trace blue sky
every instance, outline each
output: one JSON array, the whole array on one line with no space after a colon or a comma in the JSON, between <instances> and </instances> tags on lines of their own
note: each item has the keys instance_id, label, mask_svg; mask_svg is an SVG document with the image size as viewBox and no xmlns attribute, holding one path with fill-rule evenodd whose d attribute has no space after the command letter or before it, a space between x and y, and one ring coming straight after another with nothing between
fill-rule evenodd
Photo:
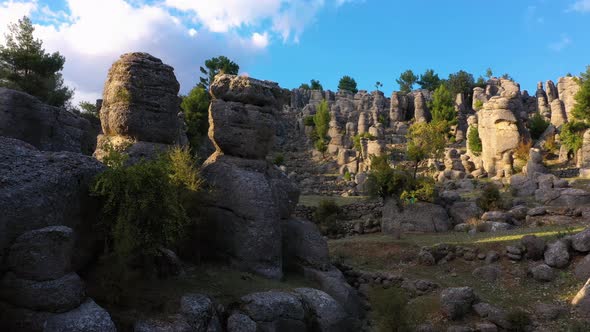
<instances>
[{"instance_id":1,"label":"blue sky","mask_svg":"<svg viewBox=\"0 0 590 332\"><path fill-rule=\"evenodd\" d=\"M198 67L209 57L225 54L240 64L242 73L258 78L276 81L287 89L316 78L328 89L336 89L340 76L349 75L356 79L360 89L373 90L376 80L384 83L382 90L389 94L398 87L394 80L407 68L419 74L432 67L442 78L461 69L481 76L489 66L498 75L509 73L525 89L534 91L537 81L555 80L569 72L579 74L590 62L590 0L496 0L492 2L460 0L439 1L429 0L400 1L349 0L6 0L0 0L0 34L6 33L6 24L24 15L30 15L36 25L36 32L49 51L60 51L67 59L64 74L66 83L76 88L76 100L91 100L99 97L108 69L120 54L131 51L148 51L174 67L184 94L198 81Z\"/></svg>"}]
</instances>

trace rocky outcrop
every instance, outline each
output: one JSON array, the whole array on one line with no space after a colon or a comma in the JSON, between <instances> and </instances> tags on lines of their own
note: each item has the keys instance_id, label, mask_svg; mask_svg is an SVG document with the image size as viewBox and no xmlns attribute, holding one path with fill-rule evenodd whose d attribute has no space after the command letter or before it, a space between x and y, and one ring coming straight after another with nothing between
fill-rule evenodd
<instances>
[{"instance_id":1,"label":"rocky outcrop","mask_svg":"<svg viewBox=\"0 0 590 332\"><path fill-rule=\"evenodd\" d=\"M207 214L212 225L217 251L239 268L257 273L270 278L280 278L282 274L282 237L281 220L288 219L298 199L299 192L278 168L263 159L269 153L274 135L275 116L279 109L280 101L277 97L282 91L276 83L228 75L222 75L217 77L211 86L211 92L214 99L210 107L210 122L209 137L214 142L217 151L204 162L202 174L214 190L208 203Z\"/></svg>"},{"instance_id":2,"label":"rocky outcrop","mask_svg":"<svg viewBox=\"0 0 590 332\"><path fill-rule=\"evenodd\" d=\"M146 53L127 53L114 63L110 69L104 86L102 107L100 113L103 134L98 137L95 155L99 160L104 157L107 144L123 150L130 156L131 162L144 158L150 158L174 144L185 145L187 140L184 131L184 125L179 115L180 109L179 84L175 77L173 67L163 64L161 60Z\"/></svg>"},{"instance_id":3,"label":"rocky outcrop","mask_svg":"<svg viewBox=\"0 0 590 332\"><path fill-rule=\"evenodd\" d=\"M424 202L419 202L412 204L408 204L400 208L395 200L389 200L384 204L382 222L381 228L384 233L398 235L400 231L434 232L444 232L452 229L452 224L444 208L435 204Z\"/></svg>"},{"instance_id":4,"label":"rocky outcrop","mask_svg":"<svg viewBox=\"0 0 590 332\"><path fill-rule=\"evenodd\" d=\"M104 169L103 165L94 159L80 154L68 152L42 152L22 141L0 137L0 184L0 234L0 262L5 261L1 258L10 245L20 236L26 232L50 226L67 226L75 230L73 267L78 268L86 264L93 256L97 242L96 233L93 227L98 211L95 200L89 196L88 189L93 178ZM22 264L26 263L27 256L23 254L18 260ZM8 264L17 264L9 259ZM0 265L0 270L4 269L4 265ZM42 246L43 242L36 245ZM30 273L34 270L27 269Z\"/></svg>"},{"instance_id":5,"label":"rocky outcrop","mask_svg":"<svg viewBox=\"0 0 590 332\"><path fill-rule=\"evenodd\" d=\"M90 155L95 150L97 133L88 120L78 115L61 108L51 106L43 103L36 98L26 93L0 87L0 136L9 137L24 141L43 151L65 151L82 153Z\"/></svg>"},{"instance_id":6,"label":"rocky outcrop","mask_svg":"<svg viewBox=\"0 0 590 332\"><path fill-rule=\"evenodd\" d=\"M485 104L483 109L477 113L478 117L479 136L482 142L482 152L481 156L485 171L492 175L501 177L511 175L512 163L511 165L512 154L522 140L527 139L526 132L523 128L523 124L517 115L519 111L517 98L498 97L494 96ZM513 95L517 96L519 92L511 86L512 89L503 92L504 95L511 96Z\"/></svg>"},{"instance_id":7,"label":"rocky outcrop","mask_svg":"<svg viewBox=\"0 0 590 332\"><path fill-rule=\"evenodd\" d=\"M566 115L568 120L572 119L571 113L575 105L575 96L581 87L577 81L577 78L568 76L569 77L562 77L558 79L557 87L559 98L563 103Z\"/></svg>"}]
</instances>

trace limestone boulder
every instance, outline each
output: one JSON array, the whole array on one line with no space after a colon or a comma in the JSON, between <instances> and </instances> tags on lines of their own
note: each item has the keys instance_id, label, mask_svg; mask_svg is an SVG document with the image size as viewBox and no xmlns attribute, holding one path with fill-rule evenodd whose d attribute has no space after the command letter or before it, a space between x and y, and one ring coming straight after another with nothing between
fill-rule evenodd
<instances>
[{"instance_id":1,"label":"limestone boulder","mask_svg":"<svg viewBox=\"0 0 590 332\"><path fill-rule=\"evenodd\" d=\"M298 288L293 291L300 296L303 302L310 310L312 322L312 330L324 332L335 331L353 331L354 326L352 320L339 303L326 293L316 289L308 288Z\"/></svg>"},{"instance_id":2,"label":"limestone boulder","mask_svg":"<svg viewBox=\"0 0 590 332\"><path fill-rule=\"evenodd\" d=\"M447 288L442 291L440 297L440 303L443 314L452 320L457 320L462 318L471 311L472 305L477 302L477 297L471 287L457 287L455 288Z\"/></svg>"},{"instance_id":3,"label":"limestone boulder","mask_svg":"<svg viewBox=\"0 0 590 332\"><path fill-rule=\"evenodd\" d=\"M575 100L575 96L581 88L580 85L575 77L562 77L558 79L557 87L559 98L563 103L565 111L567 116L567 119L571 119L572 117L571 113L576 104Z\"/></svg>"},{"instance_id":4,"label":"limestone boulder","mask_svg":"<svg viewBox=\"0 0 590 332\"><path fill-rule=\"evenodd\" d=\"M63 226L50 226L40 229L27 232L17 238L10 248L8 258L8 268L20 278L39 281L55 279L60 277L71 271L71 258L75 239L73 229Z\"/></svg>"},{"instance_id":5,"label":"limestone boulder","mask_svg":"<svg viewBox=\"0 0 590 332\"><path fill-rule=\"evenodd\" d=\"M559 240L552 243L548 244L544 254L544 260L547 265L551 267L558 268L564 268L569 264L570 256L567 245L563 240Z\"/></svg>"},{"instance_id":6,"label":"limestone boulder","mask_svg":"<svg viewBox=\"0 0 590 332\"><path fill-rule=\"evenodd\" d=\"M0 135L24 141L43 151L65 151L82 153L91 155L96 146L96 137L98 133L98 128L94 127L87 119L61 108L51 106L43 103L36 98L23 92L0 87Z\"/></svg>"},{"instance_id":7,"label":"limestone boulder","mask_svg":"<svg viewBox=\"0 0 590 332\"><path fill-rule=\"evenodd\" d=\"M256 322L259 330L288 330L292 331L299 330L305 330L304 317L305 319L305 309L300 299L297 295L285 292L275 291L270 291L266 292L255 293L244 296L240 300L240 310L249 316L252 320Z\"/></svg>"},{"instance_id":8,"label":"limestone boulder","mask_svg":"<svg viewBox=\"0 0 590 332\"><path fill-rule=\"evenodd\" d=\"M193 331L221 331L221 325L214 302L207 296L199 294L185 294L180 301L180 311Z\"/></svg>"},{"instance_id":9,"label":"limestone boulder","mask_svg":"<svg viewBox=\"0 0 590 332\"><path fill-rule=\"evenodd\" d=\"M444 232L452 229L452 224L446 211L443 207L432 203L420 202L406 205L402 208L398 207L395 201L388 201L383 208L382 223L382 231L387 234L395 234L400 230L424 232Z\"/></svg>"},{"instance_id":10,"label":"limestone boulder","mask_svg":"<svg viewBox=\"0 0 590 332\"><path fill-rule=\"evenodd\" d=\"M215 79L210 88L212 96L216 99L230 102L234 102L256 106L261 106L280 107L284 102L284 93L277 83L269 81L258 80L250 77L230 75L218 75ZM312 94L311 99L321 101L323 97L320 90L311 91ZM320 93L317 97L314 98L314 93Z\"/></svg>"},{"instance_id":11,"label":"limestone boulder","mask_svg":"<svg viewBox=\"0 0 590 332\"><path fill-rule=\"evenodd\" d=\"M168 144L177 143L180 123L177 115L180 111L179 84L175 77L173 68L165 64L161 60L146 53L128 53L123 55L111 66L104 87L102 108L100 113L102 128L105 135L110 136L121 136L131 138L138 141L143 141Z\"/></svg>"},{"instance_id":12,"label":"limestone boulder","mask_svg":"<svg viewBox=\"0 0 590 332\"><path fill-rule=\"evenodd\" d=\"M276 124L275 119L271 112L271 109L258 106L233 102L228 102L221 100L212 100L210 108L210 114L211 122L209 128L209 136L218 150L230 155L244 158L257 159L264 159L269 152L273 145Z\"/></svg>"},{"instance_id":13,"label":"limestone boulder","mask_svg":"<svg viewBox=\"0 0 590 332\"><path fill-rule=\"evenodd\" d=\"M76 332L80 331L89 332L116 332L117 330L109 314L102 308L93 301L89 299L77 308L73 310L57 315L53 316L46 321L43 331L46 332Z\"/></svg>"},{"instance_id":14,"label":"limestone boulder","mask_svg":"<svg viewBox=\"0 0 590 332\"><path fill-rule=\"evenodd\" d=\"M104 170L104 166L93 158L76 153L66 152L42 152L22 141L0 137L0 193L0 260L13 241L26 232L50 226L64 225L76 231L72 265L74 270L86 264L95 254L99 240L94 228L99 208L95 199L89 196L89 187L95 176ZM19 263L13 261L13 266Z\"/></svg>"},{"instance_id":15,"label":"limestone boulder","mask_svg":"<svg viewBox=\"0 0 590 332\"><path fill-rule=\"evenodd\" d=\"M321 234L315 224L306 220L295 218L290 218L282 222L283 246L283 256L284 264L289 267L293 267L297 268L301 265L324 270L328 269L331 265L329 257L327 242Z\"/></svg>"}]
</instances>

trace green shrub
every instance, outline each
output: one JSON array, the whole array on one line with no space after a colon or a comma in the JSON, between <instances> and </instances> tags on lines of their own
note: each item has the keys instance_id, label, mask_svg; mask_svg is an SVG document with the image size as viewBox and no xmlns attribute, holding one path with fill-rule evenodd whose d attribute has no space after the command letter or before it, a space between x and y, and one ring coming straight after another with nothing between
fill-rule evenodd
<instances>
[{"instance_id":1,"label":"green shrub","mask_svg":"<svg viewBox=\"0 0 590 332\"><path fill-rule=\"evenodd\" d=\"M525 162L529 160L530 154L530 150L532 146L532 142L530 140L526 140L522 139L515 150L513 155L515 160L520 160Z\"/></svg>"},{"instance_id":2,"label":"green shrub","mask_svg":"<svg viewBox=\"0 0 590 332\"><path fill-rule=\"evenodd\" d=\"M139 258L159 256L159 247L172 247L184 236L190 220L185 206L194 205L195 194L201 190L202 182L188 149L176 148L154 160L143 161L131 166L125 165L126 157L113 149L108 150L105 160L109 168L97 176L91 188L91 193L101 199L103 203L100 220L100 228L104 232L106 240L105 253L114 255L123 263Z\"/></svg>"},{"instance_id":3,"label":"green shrub","mask_svg":"<svg viewBox=\"0 0 590 332\"><path fill-rule=\"evenodd\" d=\"M574 120L564 124L561 128L560 139L562 143L568 150L576 152L582 147L583 141L583 134L586 130L590 128L590 125L584 122Z\"/></svg>"},{"instance_id":4,"label":"green shrub","mask_svg":"<svg viewBox=\"0 0 590 332\"><path fill-rule=\"evenodd\" d=\"M528 331L528 326L531 325L532 321L528 313L520 309L516 309L508 313L507 317L507 321L509 322L512 327L511 331L522 332Z\"/></svg>"},{"instance_id":5,"label":"green shrub","mask_svg":"<svg viewBox=\"0 0 590 332\"><path fill-rule=\"evenodd\" d=\"M492 183L487 183L484 187L479 197L477 198L476 203L483 211L489 211L501 208L502 204L500 193L498 188Z\"/></svg>"},{"instance_id":6,"label":"green shrub","mask_svg":"<svg viewBox=\"0 0 590 332\"><path fill-rule=\"evenodd\" d=\"M538 140L548 127L550 124L541 114L537 112L530 118L529 123L529 129L531 136L534 140Z\"/></svg>"},{"instance_id":7,"label":"green shrub","mask_svg":"<svg viewBox=\"0 0 590 332\"><path fill-rule=\"evenodd\" d=\"M339 210L339 208L333 199L325 199L320 201L314 213L314 219L318 225L321 232L326 235L335 235L341 232L341 227L337 217Z\"/></svg>"},{"instance_id":8,"label":"green shrub","mask_svg":"<svg viewBox=\"0 0 590 332\"><path fill-rule=\"evenodd\" d=\"M484 104L483 101L478 99L478 100L475 101L474 106L476 111L478 111L482 109Z\"/></svg>"},{"instance_id":9,"label":"green shrub","mask_svg":"<svg viewBox=\"0 0 590 332\"><path fill-rule=\"evenodd\" d=\"M329 124L331 117L326 100L324 100L318 105L316 114L313 117L313 121L315 125L315 130L320 140L321 139L326 139L329 128Z\"/></svg>"},{"instance_id":10,"label":"green shrub","mask_svg":"<svg viewBox=\"0 0 590 332\"><path fill-rule=\"evenodd\" d=\"M382 124L383 126L388 127L389 125L389 117L386 116L382 114L378 116L378 122Z\"/></svg>"},{"instance_id":11,"label":"green shrub","mask_svg":"<svg viewBox=\"0 0 590 332\"><path fill-rule=\"evenodd\" d=\"M323 139L317 139L319 140L315 141L314 146L316 150L322 153L325 153L327 150L328 145L326 141Z\"/></svg>"},{"instance_id":12,"label":"green shrub","mask_svg":"<svg viewBox=\"0 0 590 332\"><path fill-rule=\"evenodd\" d=\"M351 173L347 170L344 175L343 177L345 181L351 181L352 179Z\"/></svg>"},{"instance_id":13,"label":"green shrub","mask_svg":"<svg viewBox=\"0 0 590 332\"><path fill-rule=\"evenodd\" d=\"M280 154L276 155L273 161L274 164L278 166L284 165L285 159L283 154Z\"/></svg>"},{"instance_id":14,"label":"green shrub","mask_svg":"<svg viewBox=\"0 0 590 332\"><path fill-rule=\"evenodd\" d=\"M415 180L408 182L411 184L401 193L400 198L405 204L412 203L417 201L428 202L434 202L437 196L437 191L434 179L426 177L420 177Z\"/></svg>"},{"instance_id":15,"label":"green shrub","mask_svg":"<svg viewBox=\"0 0 590 332\"><path fill-rule=\"evenodd\" d=\"M476 126L472 126L469 131L468 134L468 140L469 148L475 156L477 156L481 155L482 149L482 142L479 136L478 127Z\"/></svg>"},{"instance_id":16,"label":"green shrub","mask_svg":"<svg viewBox=\"0 0 590 332\"><path fill-rule=\"evenodd\" d=\"M311 116L312 115L304 117L304 125L307 126L315 127L314 118L315 117Z\"/></svg>"},{"instance_id":17,"label":"green shrub","mask_svg":"<svg viewBox=\"0 0 590 332\"><path fill-rule=\"evenodd\" d=\"M376 323L378 331L385 331L406 332L413 331L410 321L412 314L408 309L408 303L409 299L404 290L397 287L392 287L388 289L384 289L380 287L375 287L369 292L372 311L372 318Z\"/></svg>"}]
</instances>

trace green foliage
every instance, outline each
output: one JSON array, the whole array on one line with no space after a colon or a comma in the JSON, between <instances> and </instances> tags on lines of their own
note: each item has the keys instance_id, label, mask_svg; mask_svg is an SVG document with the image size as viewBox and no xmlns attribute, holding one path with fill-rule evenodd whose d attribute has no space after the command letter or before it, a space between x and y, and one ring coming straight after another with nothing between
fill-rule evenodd
<instances>
[{"instance_id":1,"label":"green foliage","mask_svg":"<svg viewBox=\"0 0 590 332\"><path fill-rule=\"evenodd\" d=\"M383 87L383 83L382 83L379 81L377 81L374 86L375 86L376 90L379 91L380 91L379 89Z\"/></svg>"},{"instance_id":2,"label":"green foliage","mask_svg":"<svg viewBox=\"0 0 590 332\"><path fill-rule=\"evenodd\" d=\"M482 109L484 104L483 101L478 99L479 100L476 100L474 104L476 112L477 111L478 111Z\"/></svg>"},{"instance_id":3,"label":"green foliage","mask_svg":"<svg viewBox=\"0 0 590 332\"><path fill-rule=\"evenodd\" d=\"M392 168L389 164L389 158L386 156L373 156L371 159L371 169L369 173L367 185L369 194L376 197L392 197L401 202L410 203L417 201L433 202L437 195L437 192L434 180L426 177L414 178L408 170L402 168L396 169Z\"/></svg>"},{"instance_id":4,"label":"green foliage","mask_svg":"<svg viewBox=\"0 0 590 332\"><path fill-rule=\"evenodd\" d=\"M181 106L184 114L184 118L187 126L187 135L191 147L195 150L197 149L202 137L207 134L209 122L208 121L208 111L210 103L210 96L206 89L201 86L196 86L189 92L188 96L183 96Z\"/></svg>"},{"instance_id":5,"label":"green foliage","mask_svg":"<svg viewBox=\"0 0 590 332\"><path fill-rule=\"evenodd\" d=\"M312 79L310 82L310 89L313 90L319 90L323 91L323 86L320 84L319 80Z\"/></svg>"},{"instance_id":6,"label":"green foliage","mask_svg":"<svg viewBox=\"0 0 590 332\"><path fill-rule=\"evenodd\" d=\"M347 170L343 176L343 179L346 181L350 182L352 180L352 176L350 172Z\"/></svg>"},{"instance_id":7,"label":"green foliage","mask_svg":"<svg viewBox=\"0 0 590 332\"><path fill-rule=\"evenodd\" d=\"M418 77L414 74L412 70L406 70L406 71L402 73L398 79L396 79L396 81L399 85L400 87L400 91L404 93L408 93L413 90L412 89L414 84L418 81Z\"/></svg>"},{"instance_id":8,"label":"green foliage","mask_svg":"<svg viewBox=\"0 0 590 332\"><path fill-rule=\"evenodd\" d=\"M100 226L106 237L106 253L111 254L124 264L138 258L158 256L158 248L174 246L183 236L190 220L185 207L194 204L193 199L202 186L202 182L188 149L176 148L154 160L140 162L134 165L126 165L126 156L107 145L107 155L105 162L109 168L97 176L91 188L91 193L101 199L103 203Z\"/></svg>"},{"instance_id":9,"label":"green foliage","mask_svg":"<svg viewBox=\"0 0 590 332\"><path fill-rule=\"evenodd\" d=\"M325 138L327 135L329 129L329 125L331 118L327 101L325 99L318 105L316 113L313 118L314 123L315 125L315 129L317 133L320 138Z\"/></svg>"},{"instance_id":10,"label":"green foliage","mask_svg":"<svg viewBox=\"0 0 590 332\"><path fill-rule=\"evenodd\" d=\"M114 100L114 102L128 104L131 102L131 96L126 87L121 86L119 87L118 87L115 93Z\"/></svg>"},{"instance_id":11,"label":"green foliage","mask_svg":"<svg viewBox=\"0 0 590 332\"><path fill-rule=\"evenodd\" d=\"M272 163L278 166L284 165L285 159L283 154L277 154L274 159Z\"/></svg>"},{"instance_id":12,"label":"green foliage","mask_svg":"<svg viewBox=\"0 0 590 332\"><path fill-rule=\"evenodd\" d=\"M354 149L360 152L362 150L361 139L365 139L374 140L375 138L374 136L367 132L364 133L355 135L353 138L353 145Z\"/></svg>"},{"instance_id":13,"label":"green foliage","mask_svg":"<svg viewBox=\"0 0 590 332\"><path fill-rule=\"evenodd\" d=\"M568 150L576 152L582 147L583 141L583 134L586 130L590 128L590 125L584 122L572 120L572 121L566 123L561 127L560 138L562 143Z\"/></svg>"},{"instance_id":14,"label":"green foliage","mask_svg":"<svg viewBox=\"0 0 590 332\"><path fill-rule=\"evenodd\" d=\"M425 177L419 177L414 181L412 181L410 186L404 190L400 196L400 198L404 203L409 204L413 203L417 201L428 202L434 202L434 201L438 194L436 187L435 182L433 178Z\"/></svg>"},{"instance_id":15,"label":"green foliage","mask_svg":"<svg viewBox=\"0 0 590 332\"><path fill-rule=\"evenodd\" d=\"M469 148L471 151L475 156L479 156L481 154L482 150L482 142L479 136L478 127L476 126L472 126L469 131L468 134L468 144Z\"/></svg>"},{"instance_id":16,"label":"green foliage","mask_svg":"<svg viewBox=\"0 0 590 332\"><path fill-rule=\"evenodd\" d=\"M372 308L372 318L376 323L378 331L397 332L407 332L414 331L409 320L413 313L409 310L408 305L409 299L404 290L398 287L391 287L387 289L376 287L371 290L370 295L370 300Z\"/></svg>"},{"instance_id":17,"label":"green foliage","mask_svg":"<svg viewBox=\"0 0 590 332\"><path fill-rule=\"evenodd\" d=\"M45 52L42 41L34 38L34 28L30 19L25 16L16 23L10 24L5 45L0 45L0 86L20 90L36 97L42 101L51 105L60 107L69 106L69 102L73 95L73 90L65 86L60 72L63 68L66 59L58 52L50 54Z\"/></svg>"},{"instance_id":18,"label":"green foliage","mask_svg":"<svg viewBox=\"0 0 590 332\"><path fill-rule=\"evenodd\" d=\"M501 77L502 79L506 79L509 80L514 81L514 80L511 75L507 74L509 73L504 73Z\"/></svg>"},{"instance_id":19,"label":"green foliage","mask_svg":"<svg viewBox=\"0 0 590 332\"><path fill-rule=\"evenodd\" d=\"M96 104L91 103L86 101L81 101L78 105L79 108L86 114L97 119L99 118L99 112L97 108Z\"/></svg>"},{"instance_id":20,"label":"green foliage","mask_svg":"<svg viewBox=\"0 0 590 332\"><path fill-rule=\"evenodd\" d=\"M486 80L481 76L479 76L473 87L474 88L476 87L485 88L487 84Z\"/></svg>"},{"instance_id":21,"label":"green foliage","mask_svg":"<svg viewBox=\"0 0 590 332\"><path fill-rule=\"evenodd\" d=\"M204 89L208 90L210 85L218 74L226 74L237 75L239 71L239 65L234 62L228 58L224 56L218 56L205 61L205 67L201 66L200 71L205 77L200 77L200 81L199 85Z\"/></svg>"},{"instance_id":22,"label":"green foliage","mask_svg":"<svg viewBox=\"0 0 590 332\"><path fill-rule=\"evenodd\" d=\"M465 97L470 96L475 85L475 83L473 75L465 71L461 70L459 72L455 73L449 75L448 79L445 84L446 84L448 89L452 95L456 95L462 93Z\"/></svg>"},{"instance_id":23,"label":"green foliage","mask_svg":"<svg viewBox=\"0 0 590 332\"><path fill-rule=\"evenodd\" d=\"M432 122L441 122L446 121L448 125L452 125L457 123L457 113L455 109L453 96L449 90L444 85L440 85L433 93L433 98L429 105L432 115Z\"/></svg>"},{"instance_id":24,"label":"green foliage","mask_svg":"<svg viewBox=\"0 0 590 332\"><path fill-rule=\"evenodd\" d=\"M502 202L499 190L494 184L488 183L484 187L480 195L476 201L477 206L481 208L484 211L490 211L498 209L502 207Z\"/></svg>"},{"instance_id":25,"label":"green foliage","mask_svg":"<svg viewBox=\"0 0 590 332\"><path fill-rule=\"evenodd\" d=\"M491 68L487 68L486 72L485 77L489 79L493 76L493 72Z\"/></svg>"},{"instance_id":26,"label":"green foliage","mask_svg":"<svg viewBox=\"0 0 590 332\"><path fill-rule=\"evenodd\" d=\"M436 73L431 69L427 69L424 74L420 75L420 79L417 82L423 90L424 89L431 91L435 91L443 82L442 81Z\"/></svg>"},{"instance_id":27,"label":"green foliage","mask_svg":"<svg viewBox=\"0 0 590 332\"><path fill-rule=\"evenodd\" d=\"M327 141L325 139L319 138L321 139L317 139L314 143L314 146L316 150L322 153L324 153L327 151L328 145Z\"/></svg>"},{"instance_id":28,"label":"green foliage","mask_svg":"<svg viewBox=\"0 0 590 332\"><path fill-rule=\"evenodd\" d=\"M378 116L378 122L382 124L384 127L388 127L389 125L390 120L389 117L383 114L382 114Z\"/></svg>"},{"instance_id":29,"label":"green foliage","mask_svg":"<svg viewBox=\"0 0 590 332\"><path fill-rule=\"evenodd\" d=\"M529 129L531 136L534 140L538 140L548 127L551 123L545 119L541 114L537 112L530 119L528 125L529 125Z\"/></svg>"},{"instance_id":30,"label":"green foliage","mask_svg":"<svg viewBox=\"0 0 590 332\"><path fill-rule=\"evenodd\" d=\"M511 331L519 332L523 332L528 331L528 327L531 325L532 321L528 313L520 309L516 309L509 312L506 319L512 327Z\"/></svg>"},{"instance_id":31,"label":"green foliage","mask_svg":"<svg viewBox=\"0 0 590 332\"><path fill-rule=\"evenodd\" d=\"M299 89L310 90L311 90L311 89L310 85L306 83L302 83L299 87Z\"/></svg>"},{"instance_id":32,"label":"green foliage","mask_svg":"<svg viewBox=\"0 0 590 332\"><path fill-rule=\"evenodd\" d=\"M316 139L314 143L315 148L319 151L323 153L327 150L327 142L328 138L327 135L329 127L329 123L331 119L331 116L328 109L328 104L326 100L324 100L318 105L316 113L313 117L313 121L315 126L315 133L314 138Z\"/></svg>"},{"instance_id":33,"label":"green foliage","mask_svg":"<svg viewBox=\"0 0 590 332\"><path fill-rule=\"evenodd\" d=\"M414 170L414 178L416 176L417 169L420 162L428 158L441 158L446 142L446 135L440 135L447 130L447 124L444 122L432 122L430 123L421 122L413 124L409 129L407 136L407 158L415 163Z\"/></svg>"},{"instance_id":34,"label":"green foliage","mask_svg":"<svg viewBox=\"0 0 590 332\"><path fill-rule=\"evenodd\" d=\"M575 96L576 105L572 111L573 118L584 121L590 122L590 66L588 66L585 73L581 73L578 81L581 87L579 91Z\"/></svg>"},{"instance_id":35,"label":"green foliage","mask_svg":"<svg viewBox=\"0 0 590 332\"><path fill-rule=\"evenodd\" d=\"M315 127L314 117L310 115L311 116L308 116L304 117L304 121L303 121L305 126L310 126Z\"/></svg>"},{"instance_id":36,"label":"green foliage","mask_svg":"<svg viewBox=\"0 0 590 332\"><path fill-rule=\"evenodd\" d=\"M325 199L320 201L314 213L314 220L318 225L322 234L331 235L335 235L340 233L341 229L340 225L338 221L337 216L339 211L339 207L333 199Z\"/></svg>"},{"instance_id":37,"label":"green foliage","mask_svg":"<svg viewBox=\"0 0 590 332\"><path fill-rule=\"evenodd\" d=\"M356 81L352 77L345 75L340 80L338 85L338 89L341 90L345 90L351 92L354 94L358 93L357 85Z\"/></svg>"}]
</instances>

